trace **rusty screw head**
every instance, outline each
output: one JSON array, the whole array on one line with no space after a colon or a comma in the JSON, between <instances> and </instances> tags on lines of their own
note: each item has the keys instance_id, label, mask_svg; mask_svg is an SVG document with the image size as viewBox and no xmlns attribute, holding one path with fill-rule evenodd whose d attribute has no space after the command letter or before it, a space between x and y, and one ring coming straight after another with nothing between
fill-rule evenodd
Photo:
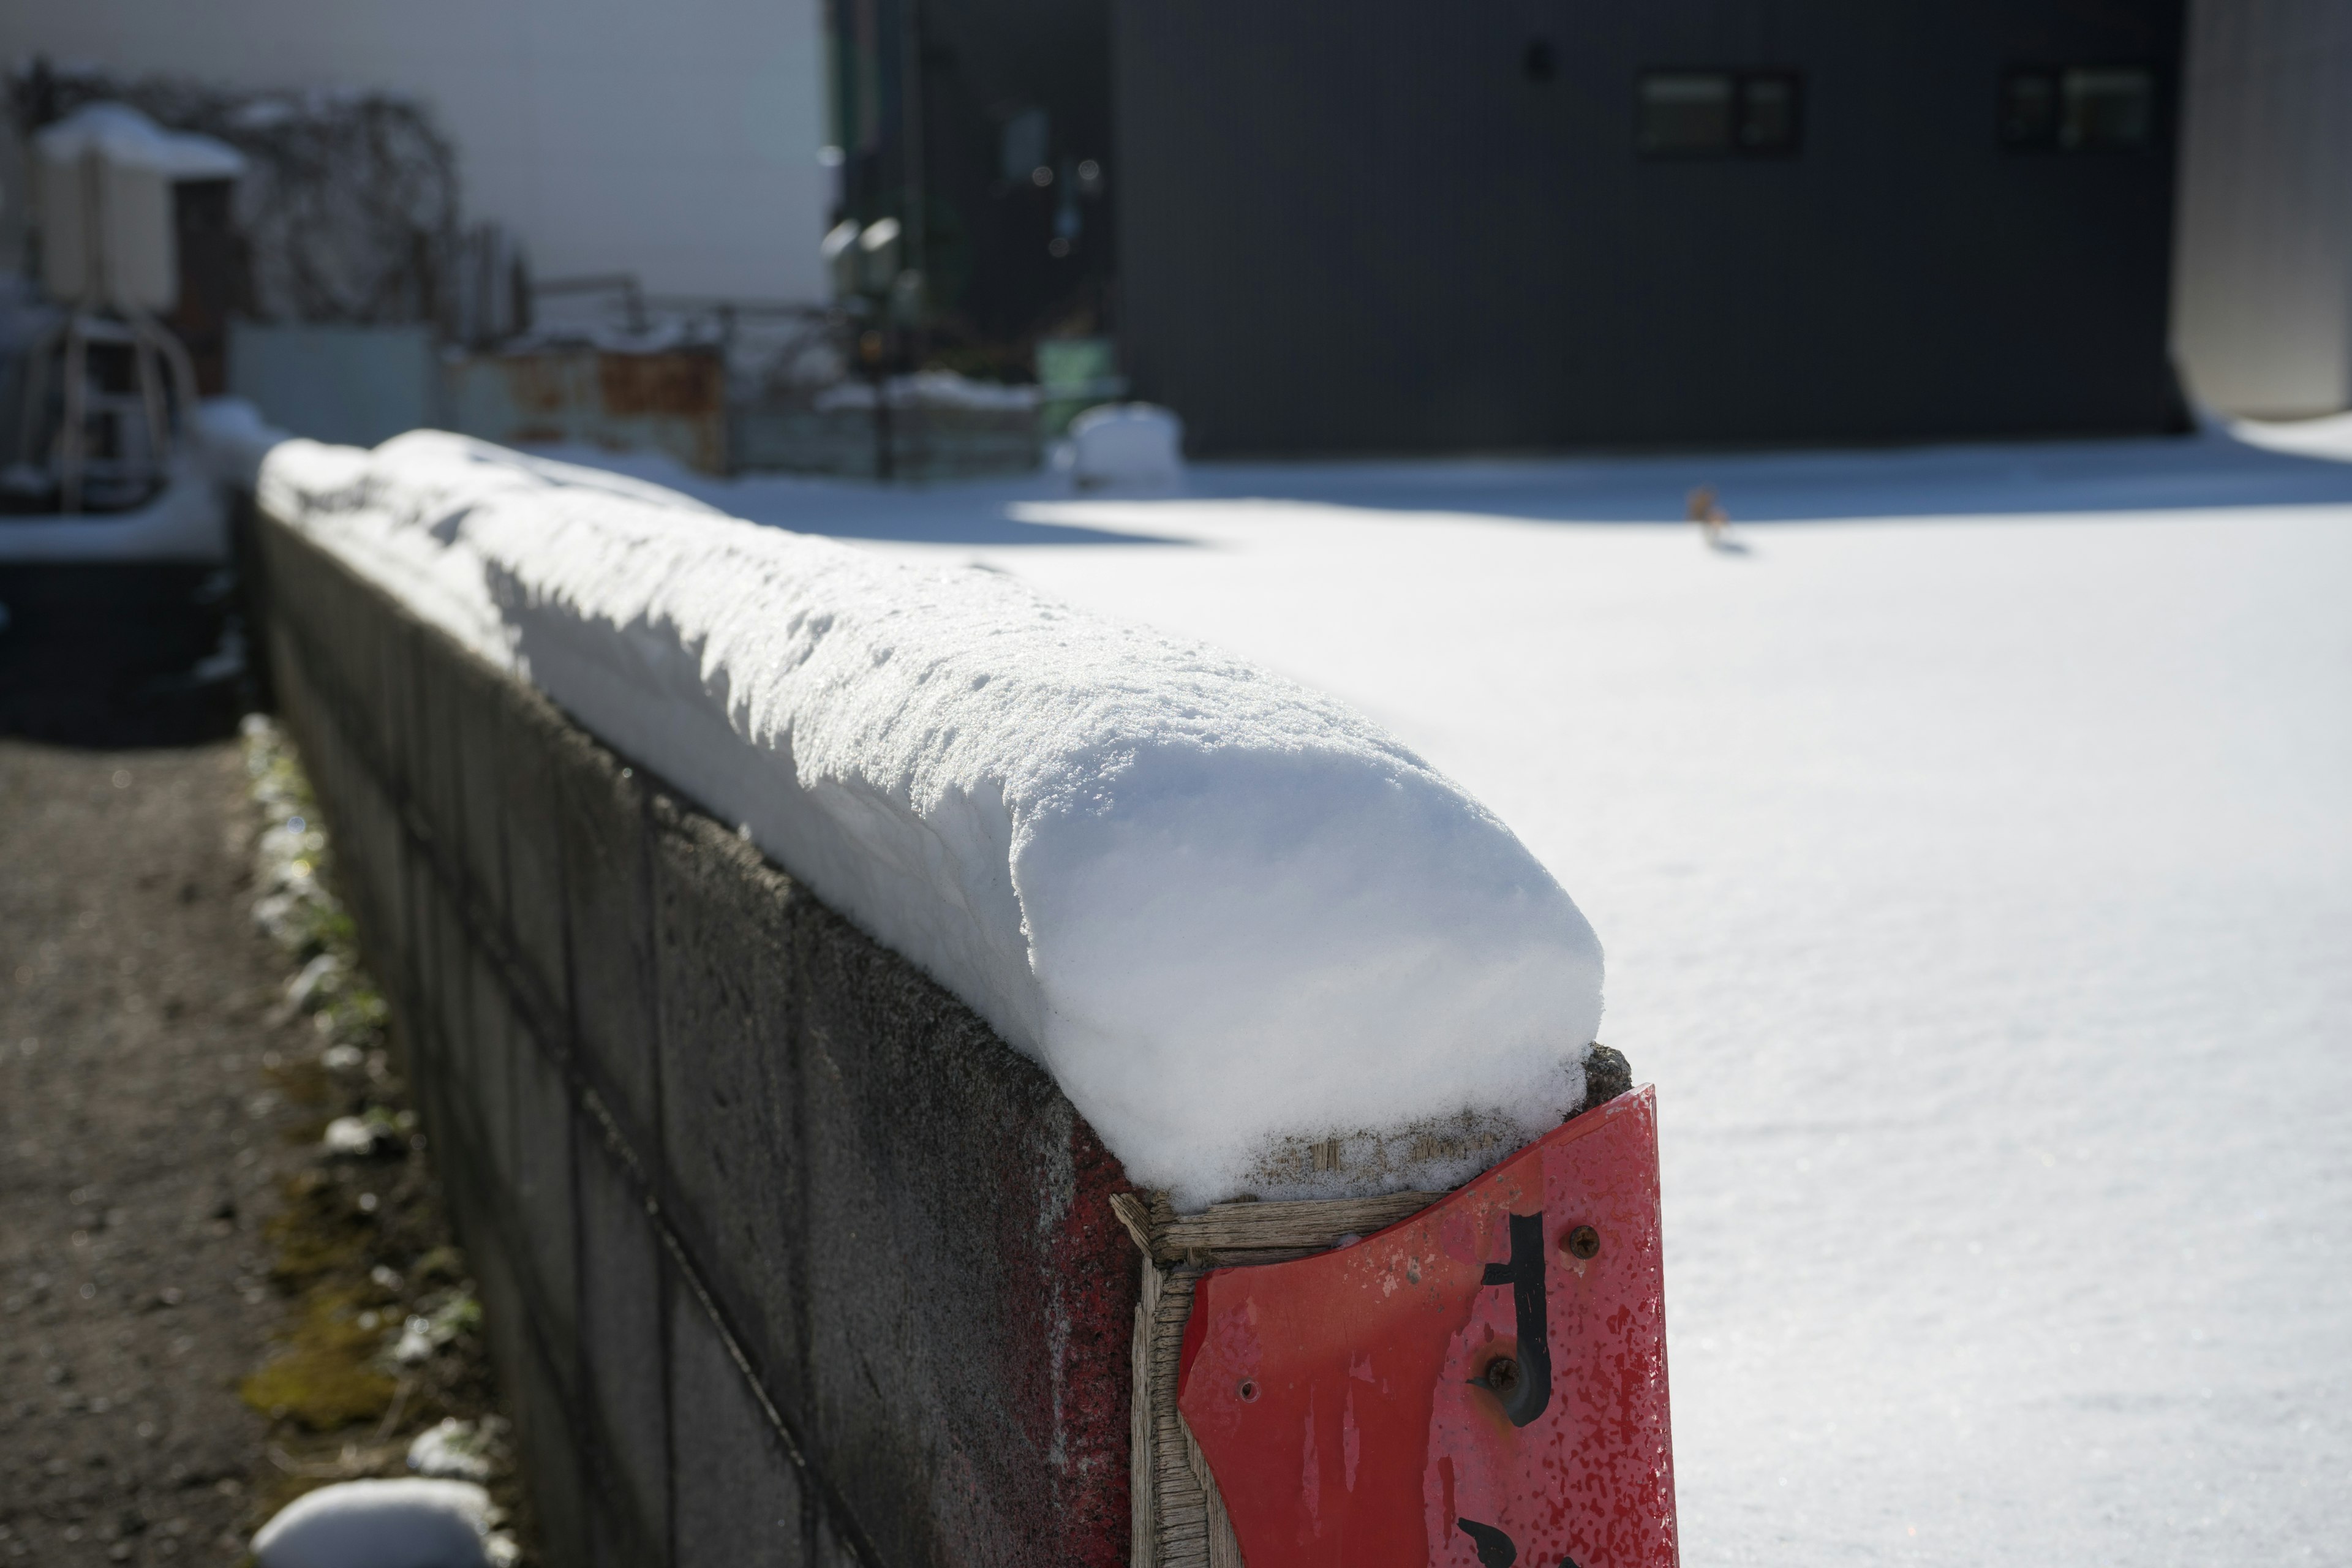
<instances>
[{"instance_id":1,"label":"rusty screw head","mask_svg":"<svg viewBox=\"0 0 2352 1568\"><path fill-rule=\"evenodd\" d=\"M1254 1380L1244 1379L1240 1383L1236 1391L1239 1398L1244 1402L1254 1402L1258 1396L1258 1386Z\"/></svg>"},{"instance_id":2,"label":"rusty screw head","mask_svg":"<svg viewBox=\"0 0 2352 1568\"><path fill-rule=\"evenodd\" d=\"M1597 1230L1590 1225L1580 1225L1570 1229L1564 1239L1565 1249L1573 1257L1580 1260L1590 1259L1598 1254L1601 1243Z\"/></svg>"},{"instance_id":3,"label":"rusty screw head","mask_svg":"<svg viewBox=\"0 0 2352 1568\"><path fill-rule=\"evenodd\" d=\"M1507 1356L1499 1356L1486 1365L1476 1381L1501 1397L1507 1399L1517 1389L1520 1380L1520 1371L1517 1360Z\"/></svg>"}]
</instances>

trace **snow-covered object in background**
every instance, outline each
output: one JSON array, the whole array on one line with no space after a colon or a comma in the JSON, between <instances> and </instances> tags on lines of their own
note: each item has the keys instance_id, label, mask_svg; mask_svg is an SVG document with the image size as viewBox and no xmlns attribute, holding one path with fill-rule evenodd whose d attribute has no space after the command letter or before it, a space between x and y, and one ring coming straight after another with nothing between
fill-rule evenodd
<instances>
[{"instance_id":1,"label":"snow-covered object in background","mask_svg":"<svg viewBox=\"0 0 2352 1568\"><path fill-rule=\"evenodd\" d=\"M235 149L210 137L165 132L147 116L123 103L89 103L42 130L34 137L40 171L39 235L42 285L53 300L103 308L169 310L178 300L178 272L173 187L179 182L236 179L246 168L246 160Z\"/></svg>"},{"instance_id":2,"label":"snow-covered object in background","mask_svg":"<svg viewBox=\"0 0 2352 1568\"><path fill-rule=\"evenodd\" d=\"M1181 483L1183 469L1181 453L1182 426L1178 416L1167 409L1151 404L1131 403L1099 406L1082 413L1071 422L1066 451L1072 478L1082 488L1171 489Z\"/></svg>"},{"instance_id":3,"label":"snow-covered object in background","mask_svg":"<svg viewBox=\"0 0 2352 1568\"><path fill-rule=\"evenodd\" d=\"M438 433L417 431L371 452L289 441L262 468L262 502L491 659L520 670L589 728L747 832L821 896L935 976L1049 1070L1135 1178L1192 1206L1244 1191L1275 1196L1454 1184L1550 1125L1581 1099L1584 1053L1601 1015L1601 953L1589 924L1556 881L1499 820L1402 745L1344 705L1212 648L1075 610L997 573L908 568L845 545L728 519L646 487Z\"/></svg>"},{"instance_id":4,"label":"snow-covered object in background","mask_svg":"<svg viewBox=\"0 0 2352 1568\"><path fill-rule=\"evenodd\" d=\"M173 458L169 483L144 505L129 510L72 514L17 514L0 521L0 563L56 563L146 561L225 563L229 554L226 508L205 464L185 452ZM27 486L45 484L47 477L38 473L26 477Z\"/></svg>"},{"instance_id":5,"label":"snow-covered object in background","mask_svg":"<svg viewBox=\"0 0 2352 1568\"><path fill-rule=\"evenodd\" d=\"M307 1493L276 1514L254 1537L251 1550L259 1568L490 1568L499 1558L488 1540L494 1514L487 1491L475 1483L450 1479L401 1479L359 1480L332 1484Z\"/></svg>"},{"instance_id":6,"label":"snow-covered object in background","mask_svg":"<svg viewBox=\"0 0 2352 1568\"><path fill-rule=\"evenodd\" d=\"M233 147L211 136L164 130L141 110L120 102L100 102L85 105L42 129L35 139L43 160L63 163L82 158L93 151L110 163L150 170L173 181L234 179L245 171L247 160Z\"/></svg>"},{"instance_id":7,"label":"snow-covered object in background","mask_svg":"<svg viewBox=\"0 0 2352 1568\"><path fill-rule=\"evenodd\" d=\"M1041 398L1040 389L1034 385L981 382L954 372L931 370L888 378L883 384L883 393L892 408L922 407L1016 413L1036 407ZM875 407L877 395L874 383L848 379L818 392L813 405L821 411Z\"/></svg>"},{"instance_id":8,"label":"snow-covered object in background","mask_svg":"<svg viewBox=\"0 0 2352 1568\"><path fill-rule=\"evenodd\" d=\"M457 154L420 100L373 90L323 88L291 93L219 84L217 71L188 76L140 72L117 76L87 65L66 63L51 72L51 90L72 115L101 104L134 110L159 125L198 133L242 158L235 201L236 220L249 264L249 306L259 320L389 324L427 319L444 292L435 285L458 228ZM144 28L142 47L171 52L162 35Z\"/></svg>"},{"instance_id":9,"label":"snow-covered object in background","mask_svg":"<svg viewBox=\"0 0 2352 1568\"><path fill-rule=\"evenodd\" d=\"M271 447L289 437L289 432L269 424L255 405L241 397L223 396L205 399L198 404L190 423L194 443L212 476L222 484L248 491L256 482L261 462Z\"/></svg>"}]
</instances>

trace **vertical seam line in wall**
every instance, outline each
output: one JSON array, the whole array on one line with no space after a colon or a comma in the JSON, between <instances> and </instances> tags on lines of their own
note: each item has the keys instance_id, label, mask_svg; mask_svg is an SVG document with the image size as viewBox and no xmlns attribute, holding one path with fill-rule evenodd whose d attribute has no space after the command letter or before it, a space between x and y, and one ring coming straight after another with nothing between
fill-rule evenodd
<instances>
[{"instance_id":1,"label":"vertical seam line in wall","mask_svg":"<svg viewBox=\"0 0 2352 1568\"><path fill-rule=\"evenodd\" d=\"M646 1173L645 1208L656 1236L665 1228L655 1173L667 1173L665 1108L665 1050L658 959L661 919L653 876L656 832L652 775L643 774L637 789L635 874L645 928L636 952L650 1058L646 1065L650 1110L645 1136L650 1145L654 1171ZM664 1487L662 1529L665 1551L672 1563L677 1563L677 1480L672 1293L667 1269L657 1254L655 1268L659 1399L662 1417Z\"/></svg>"},{"instance_id":2,"label":"vertical seam line in wall","mask_svg":"<svg viewBox=\"0 0 2352 1568\"><path fill-rule=\"evenodd\" d=\"M753 1371L739 1333L662 1209L647 1170L583 1068L567 1006L558 1013L562 1032L534 1027L530 1047L551 1059L578 1110L595 1122L625 1183L635 1189L651 1225L779 1439L788 1460L803 1476L850 1554L865 1568L884 1568L883 1558L840 1492L811 1457L799 1430ZM485 916L462 867L446 864L442 839L416 814L403 780L385 767L371 741L355 739L352 729L338 724L357 758L382 782L389 780L396 820L461 926L518 1010L544 1021L546 1005L512 960L511 945ZM425 647L444 638L288 525L263 511L262 520L362 593ZM306 626L294 624L296 640L303 646L314 684L337 689L331 709L358 713L339 671L320 658ZM583 1258L580 1143L574 1139L569 1171L574 1258ZM564 994L570 995L572 958L568 921L563 936ZM574 1321L578 1321L586 1283L584 1269L575 1269ZM581 1387L587 1387L585 1336L577 1336ZM567 897L561 855L556 867L559 900ZM703 816L680 799L672 803L683 816ZM794 1157L805 1173L805 1147L795 1147ZM806 1183L801 1194L806 1243ZM545 1041L562 1040L562 1051L549 1051ZM793 963L797 991L799 962L796 941ZM648 808L654 786L648 776L646 791ZM513 681L513 676L497 671L499 679ZM798 1044L798 1017L791 1033ZM470 657L452 648L447 657ZM795 1131L805 1131L796 1113ZM412 1016L426 1010L413 1004Z\"/></svg>"},{"instance_id":3,"label":"vertical seam line in wall","mask_svg":"<svg viewBox=\"0 0 2352 1568\"><path fill-rule=\"evenodd\" d=\"M793 1142L790 1155L793 1175L793 1238L803 1257L811 1256L811 1170L806 1069L809 1019L803 912L797 909L786 928L785 985L787 1060L784 1065L791 1090L789 1121ZM814 1388L813 1311L807 1269L797 1268L791 1279L792 1353L803 1388ZM803 1502L802 1525L803 1563L818 1563L818 1514L814 1498Z\"/></svg>"},{"instance_id":4,"label":"vertical seam line in wall","mask_svg":"<svg viewBox=\"0 0 2352 1568\"><path fill-rule=\"evenodd\" d=\"M656 1260L661 1369L661 1402L664 1412L664 1457L666 1508L666 1552L671 1564L680 1563L679 1531L677 1384L675 1372L672 1264L659 1254Z\"/></svg>"}]
</instances>

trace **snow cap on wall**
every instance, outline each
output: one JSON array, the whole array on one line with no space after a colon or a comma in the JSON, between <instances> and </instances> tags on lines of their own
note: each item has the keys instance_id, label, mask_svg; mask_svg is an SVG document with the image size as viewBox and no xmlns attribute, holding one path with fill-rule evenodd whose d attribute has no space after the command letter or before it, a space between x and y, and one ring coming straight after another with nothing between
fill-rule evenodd
<instances>
[{"instance_id":1,"label":"snow cap on wall","mask_svg":"<svg viewBox=\"0 0 2352 1568\"><path fill-rule=\"evenodd\" d=\"M1213 648L1074 609L999 573L916 568L832 542L730 519L656 488L424 431L368 452L289 441L263 465L263 503L483 654L530 679L586 727L749 835L821 897L935 977L1052 1074L1139 1184L1165 1187L1187 1208L1243 1193L1286 1198L1454 1184L1556 1122L1582 1098L1584 1053L1601 1016L1601 951L1568 894L1501 822L1413 753L1342 704Z\"/></svg>"}]
</instances>

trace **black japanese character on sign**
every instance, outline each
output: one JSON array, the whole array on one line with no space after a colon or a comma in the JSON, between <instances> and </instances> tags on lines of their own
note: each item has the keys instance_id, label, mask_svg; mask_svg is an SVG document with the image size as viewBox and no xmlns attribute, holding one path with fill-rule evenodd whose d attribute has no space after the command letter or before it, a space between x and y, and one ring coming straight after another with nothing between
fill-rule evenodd
<instances>
[{"instance_id":1,"label":"black japanese character on sign","mask_svg":"<svg viewBox=\"0 0 2352 1568\"><path fill-rule=\"evenodd\" d=\"M1481 1380L1496 1392L1513 1425L1523 1427L1538 1418L1548 1407L1551 1393L1551 1360L1549 1344L1543 1216L1540 1212L1531 1215L1511 1215L1508 1219L1511 1251L1508 1262L1486 1265L1483 1281L1486 1287L1508 1285L1513 1289L1517 1349L1517 1358L1490 1363Z\"/></svg>"}]
</instances>

